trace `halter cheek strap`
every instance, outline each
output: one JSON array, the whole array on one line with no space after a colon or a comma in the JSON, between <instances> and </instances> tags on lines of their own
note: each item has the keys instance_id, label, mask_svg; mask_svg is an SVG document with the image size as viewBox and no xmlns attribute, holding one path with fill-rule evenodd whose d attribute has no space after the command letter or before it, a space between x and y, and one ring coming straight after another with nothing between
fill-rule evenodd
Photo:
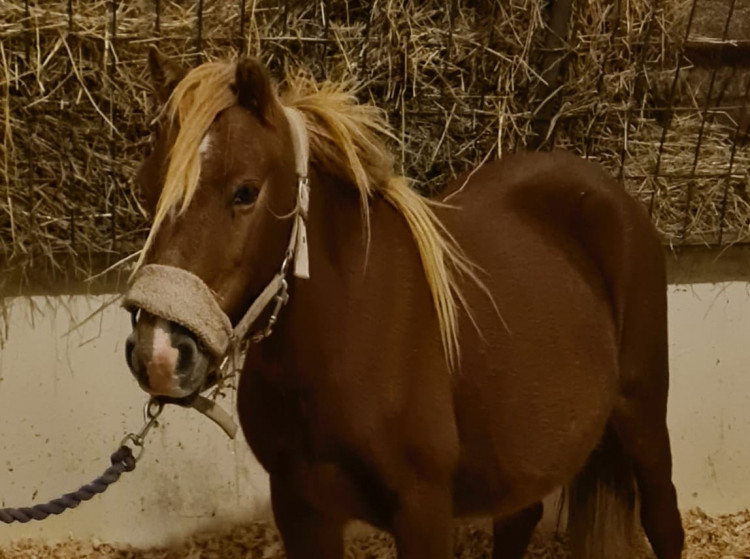
<instances>
[{"instance_id":1,"label":"halter cheek strap","mask_svg":"<svg viewBox=\"0 0 750 559\"><path fill-rule=\"evenodd\" d=\"M298 181L298 195L296 215L288 254L294 254L295 276L299 278L309 279L309 259L306 224L309 208L309 201L310 195L308 174L309 162L309 142L303 117L298 110L288 107L284 107L285 114L289 122Z\"/></svg>"},{"instance_id":2,"label":"halter cheek strap","mask_svg":"<svg viewBox=\"0 0 750 559\"><path fill-rule=\"evenodd\" d=\"M301 112L289 107L283 107L289 122L298 181L297 188L297 202L289 244L280 270L250 307L234 329L232 336L234 346L238 347L247 337L251 327L263 312L275 301L275 306L265 329L253 336L252 341L257 342L269 336L278 318L278 313L288 300L288 285L286 279L289 265L293 260L295 277L309 280L309 256L306 224L309 208L310 189L307 175L309 146L306 127Z\"/></svg>"}]
</instances>

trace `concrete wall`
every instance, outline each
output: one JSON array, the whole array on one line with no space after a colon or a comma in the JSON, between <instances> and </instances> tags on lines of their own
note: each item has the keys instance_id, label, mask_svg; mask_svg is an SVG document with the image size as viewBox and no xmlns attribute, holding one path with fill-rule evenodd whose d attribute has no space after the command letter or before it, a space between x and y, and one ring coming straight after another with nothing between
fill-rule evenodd
<instances>
[{"instance_id":1,"label":"concrete wall","mask_svg":"<svg viewBox=\"0 0 750 559\"><path fill-rule=\"evenodd\" d=\"M129 318L115 303L78 325L112 298L108 296L70 296L49 298L6 299L8 335L0 356L0 506L19 506L48 500L74 488L100 474L124 433L140 427L144 396L126 370L123 355L124 340L130 329ZM672 385L669 421L674 444L675 478L683 508L700 506L711 512L731 512L750 506L750 338L750 283L736 282L670 286L669 292L672 366ZM211 422L192 411L168 408L161 427L150 438L142 462L107 492L64 516L28 525L0 526L0 543L27 536L53 540L69 536L146 544L163 543L198 528L269 516L267 480L241 438L231 443Z\"/></svg>"}]
</instances>

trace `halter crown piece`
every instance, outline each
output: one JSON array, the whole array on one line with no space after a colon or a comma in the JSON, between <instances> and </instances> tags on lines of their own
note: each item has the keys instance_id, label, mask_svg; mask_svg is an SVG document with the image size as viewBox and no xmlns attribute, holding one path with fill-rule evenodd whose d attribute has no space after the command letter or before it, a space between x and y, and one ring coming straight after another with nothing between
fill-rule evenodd
<instances>
[{"instance_id":1,"label":"halter crown piece","mask_svg":"<svg viewBox=\"0 0 750 559\"><path fill-rule=\"evenodd\" d=\"M229 367L235 369L239 366L242 349L246 340L258 342L270 335L282 308L288 301L288 287L286 276L293 261L295 278L309 279L309 259L306 223L310 198L308 172L309 144L304 119L299 110L283 106L290 128L298 184L297 201L289 244L280 269L233 329L229 316L224 313L210 288L196 275L184 269L160 264L146 264L139 269L121 304L132 313L142 310L181 325L193 333L216 360L220 379L233 371L226 372ZM233 438L236 428L229 416L209 400L199 397L193 406L216 422ZM272 312L265 328L248 337L251 328L257 320L273 303Z\"/></svg>"}]
</instances>

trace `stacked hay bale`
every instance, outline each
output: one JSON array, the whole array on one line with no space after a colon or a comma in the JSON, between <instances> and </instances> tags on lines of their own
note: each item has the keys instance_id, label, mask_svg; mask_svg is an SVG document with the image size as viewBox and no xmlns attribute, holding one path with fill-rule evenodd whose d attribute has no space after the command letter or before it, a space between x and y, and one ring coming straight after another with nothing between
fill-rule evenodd
<instances>
[{"instance_id":1,"label":"stacked hay bale","mask_svg":"<svg viewBox=\"0 0 750 559\"><path fill-rule=\"evenodd\" d=\"M152 43L191 66L208 58L245 52L265 59L278 77L302 64L320 78L357 80L360 98L385 108L401 142L393 146L404 172L425 192L436 192L447 179L491 157L530 146L569 148L601 162L648 205L666 243L728 243L748 240L747 170L750 166L750 148L735 143L737 113L713 120L705 109L721 98L746 102L748 78L746 70L688 70L680 53L684 40L704 36L730 39L748 36L750 1L702 0L684 0L574 3L561 43L548 41L548 4L542 0L503 1L443 0L399 2L268 0L130 0L0 0L0 89L3 117L0 163L0 260L23 277L44 275L84 277L121 261L140 247L148 224L131 184L139 161L148 144L152 107L146 71L146 51ZM726 31L722 24L732 3L734 12Z\"/></svg>"}]
</instances>

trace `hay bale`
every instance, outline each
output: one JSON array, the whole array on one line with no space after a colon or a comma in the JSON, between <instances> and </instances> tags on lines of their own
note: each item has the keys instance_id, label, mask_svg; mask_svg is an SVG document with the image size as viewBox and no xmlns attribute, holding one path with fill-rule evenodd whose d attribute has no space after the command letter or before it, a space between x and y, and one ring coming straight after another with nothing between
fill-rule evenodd
<instances>
[{"instance_id":1,"label":"hay bale","mask_svg":"<svg viewBox=\"0 0 750 559\"><path fill-rule=\"evenodd\" d=\"M197 534L179 546L142 550L97 542L68 541L57 544L45 544L27 540L0 549L0 559L34 559L38 557L53 559L69 559L73 557L84 559L206 559L218 557L225 559L283 559L285 554L277 531L270 524L259 522L243 527L237 527L221 532ZM687 548L686 559L744 559L750 555L750 510L731 515L711 516L697 509L684 514ZM487 530L469 525L456 527L455 559L489 559L491 555L491 535ZM395 549L392 538L381 533L354 536L347 545L347 559L395 559ZM531 559L565 559L569 558L564 538L555 534L536 534L527 557ZM653 554L645 551L633 559L646 559Z\"/></svg>"},{"instance_id":2,"label":"hay bale","mask_svg":"<svg viewBox=\"0 0 750 559\"><path fill-rule=\"evenodd\" d=\"M0 148L0 260L14 269L21 280L40 275L86 277L123 259L141 246L148 225L131 185L136 167L149 142L149 121L153 113L145 68L147 48L153 43L189 64L238 52L259 54L277 75L302 64L320 78L360 80L360 99L383 106L399 136L399 164L421 191L436 192L448 178L498 154L525 148L535 137L539 116L552 106L545 148L565 147L602 162L651 208L666 243L740 242L748 240L748 145L731 148L739 108L727 108L720 120L705 123L704 99L715 105L719 85L707 96L711 71L682 70L674 99L670 94L676 65L687 66L678 54L683 40L716 37L729 0L699 0L690 34L686 33L691 0L575 3L567 40L559 51L563 73L559 91L549 92L542 79L547 15L544 0L511 3L431 0L406 3L368 3L351 0L223 2L175 2L84 0L0 0L0 92L3 103L3 133ZM725 97L737 105L746 102L747 69L724 70L717 81L729 84ZM750 0L736 0L735 15L728 30L728 39L742 35ZM695 145L700 134L702 148L694 165ZM671 126L660 149L665 122Z\"/></svg>"}]
</instances>

